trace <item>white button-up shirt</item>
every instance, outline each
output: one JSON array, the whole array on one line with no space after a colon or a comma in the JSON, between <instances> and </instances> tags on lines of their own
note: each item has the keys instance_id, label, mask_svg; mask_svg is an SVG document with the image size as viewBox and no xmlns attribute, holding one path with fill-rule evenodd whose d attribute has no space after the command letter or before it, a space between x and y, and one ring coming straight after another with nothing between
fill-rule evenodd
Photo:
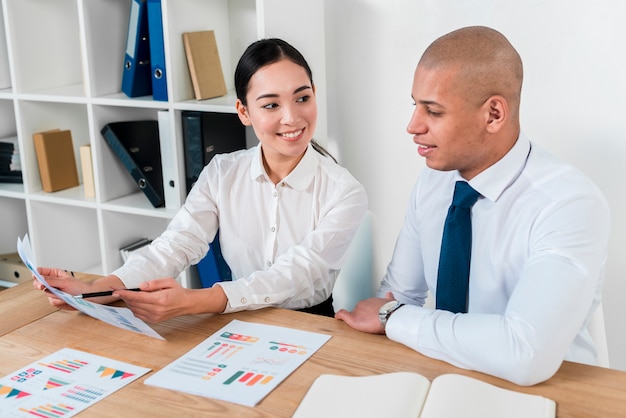
<instances>
[{"instance_id":1,"label":"white button-up shirt","mask_svg":"<svg viewBox=\"0 0 626 418\"><path fill-rule=\"evenodd\" d=\"M219 227L221 251L232 271L233 281L220 283L228 298L226 312L274 306L296 309L313 306L326 300L330 295L347 249L366 212L367 198L363 187L347 170L309 147L301 161L283 181L275 185L268 177L263 167L260 145L252 149L218 155L204 168L182 207L172 220L166 231L149 246L132 253L125 265L113 272L129 287L136 287L140 282L163 277L176 277L185 269L203 259Z\"/></svg>"},{"instance_id":2,"label":"white button-up shirt","mask_svg":"<svg viewBox=\"0 0 626 418\"><path fill-rule=\"evenodd\" d=\"M523 384L534 384L555 374L563 359L594 364L595 350L586 325L601 299L610 226L608 206L600 191L579 171L553 158L522 135L510 152L497 163L472 179L469 184L482 195L472 209L472 247L468 313L456 315L450 312L422 307L429 290L435 297L439 254L445 217L452 198L455 181L460 179L458 172L446 172L424 169L412 192L404 225L399 235L394 253L379 291L379 296L391 290L397 299L410 305L401 308L390 317L386 327L387 336L424 354L464 368L476 370Z\"/></svg>"}]
</instances>

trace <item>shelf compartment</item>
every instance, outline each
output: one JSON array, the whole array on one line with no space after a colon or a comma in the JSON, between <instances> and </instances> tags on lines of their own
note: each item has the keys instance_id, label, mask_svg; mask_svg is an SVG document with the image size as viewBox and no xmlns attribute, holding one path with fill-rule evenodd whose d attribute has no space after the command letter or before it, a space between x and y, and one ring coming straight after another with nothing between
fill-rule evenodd
<instances>
[{"instance_id":1,"label":"shelf compartment","mask_svg":"<svg viewBox=\"0 0 626 418\"><path fill-rule=\"evenodd\" d=\"M36 262L40 266L61 268L69 270L85 272L93 272L93 267L101 264L100 240L99 236L97 211L93 209L47 202L29 201L31 216L31 231L30 238Z\"/></svg>"},{"instance_id":2,"label":"shelf compartment","mask_svg":"<svg viewBox=\"0 0 626 418\"><path fill-rule=\"evenodd\" d=\"M107 274L124 264L119 249L141 238L156 239L166 228L169 223L169 219L158 218L104 210L102 214L103 223L106 227L103 232L104 251L105 262L104 264Z\"/></svg>"},{"instance_id":3,"label":"shelf compartment","mask_svg":"<svg viewBox=\"0 0 626 418\"><path fill-rule=\"evenodd\" d=\"M26 190L31 193L36 193L42 196L54 196L58 193L43 193L33 138L34 133L45 131L58 128L71 130L74 153L80 184L76 189L82 189L82 175L79 150L81 145L90 144L89 135L87 106L83 104L62 103L31 101L19 101L18 106L18 111L20 115L21 160ZM91 201L91 198L85 199L84 194L76 193L72 197L80 201ZM62 194L67 197L72 196L71 192Z\"/></svg>"},{"instance_id":4,"label":"shelf compartment","mask_svg":"<svg viewBox=\"0 0 626 418\"><path fill-rule=\"evenodd\" d=\"M139 190L138 186L119 159L110 148L101 133L102 128L108 123L124 121L143 120L158 120L158 109L115 106L94 105L93 110L92 155L95 155L94 165L98 174L101 200L103 202L110 202L126 196L136 194ZM144 196L146 208L152 207L148 198Z\"/></svg>"},{"instance_id":5,"label":"shelf compartment","mask_svg":"<svg viewBox=\"0 0 626 418\"><path fill-rule=\"evenodd\" d=\"M176 214L177 210L175 209L167 209L163 207L158 208L154 208L142 191L130 194L102 203L101 207L106 210L123 213L147 216L159 218L170 219Z\"/></svg>"},{"instance_id":6,"label":"shelf compartment","mask_svg":"<svg viewBox=\"0 0 626 418\"><path fill-rule=\"evenodd\" d=\"M22 199L6 197L0 197L0 219L10 219L10 222L4 222L2 228L2 234L0 234L0 254L12 253L17 252L17 237L22 238L28 231L28 225L25 201Z\"/></svg>"},{"instance_id":7,"label":"shelf compartment","mask_svg":"<svg viewBox=\"0 0 626 418\"><path fill-rule=\"evenodd\" d=\"M84 35L87 75L90 86L91 97L99 97L117 94L119 99L127 98L121 92L122 77L128 30L131 0L120 0L116 1L104 0L90 0L82 2L82 15L84 23ZM144 98L151 101L152 96Z\"/></svg>"},{"instance_id":8,"label":"shelf compartment","mask_svg":"<svg viewBox=\"0 0 626 418\"><path fill-rule=\"evenodd\" d=\"M0 141L9 138L14 141L17 136L16 120L15 116L13 100L7 99L0 99ZM24 187L22 183L6 183L0 182L0 196L4 196L23 197L24 191ZM18 146L18 151L21 155L19 143Z\"/></svg>"},{"instance_id":9,"label":"shelf compartment","mask_svg":"<svg viewBox=\"0 0 626 418\"><path fill-rule=\"evenodd\" d=\"M66 86L83 85L83 68L81 55L78 13L76 0L6 0L3 4L7 7L2 11L6 14L8 44L13 56L13 69L15 82L14 91L34 93L44 91L52 95L70 95L85 96L84 88L50 90Z\"/></svg>"},{"instance_id":10,"label":"shelf compartment","mask_svg":"<svg viewBox=\"0 0 626 418\"><path fill-rule=\"evenodd\" d=\"M214 30L222 68L226 83L227 89L232 90L234 86L233 77L236 64L239 58L247 46L257 38L258 31L256 21L256 4L254 0L163 0L164 39L165 54L168 67L167 71L168 83L174 102L206 103L210 104L211 100L197 102L193 100L194 96L182 37L183 32ZM234 101L229 97L228 106L234 105Z\"/></svg>"},{"instance_id":11,"label":"shelf compartment","mask_svg":"<svg viewBox=\"0 0 626 418\"><path fill-rule=\"evenodd\" d=\"M0 138L12 137L17 136L16 120L15 116L13 100L9 99L0 99Z\"/></svg>"},{"instance_id":12,"label":"shelf compartment","mask_svg":"<svg viewBox=\"0 0 626 418\"><path fill-rule=\"evenodd\" d=\"M4 10L2 5L0 2L0 90L8 93L12 91L11 88L12 83L11 78L9 58L6 35L4 19Z\"/></svg>"}]
</instances>

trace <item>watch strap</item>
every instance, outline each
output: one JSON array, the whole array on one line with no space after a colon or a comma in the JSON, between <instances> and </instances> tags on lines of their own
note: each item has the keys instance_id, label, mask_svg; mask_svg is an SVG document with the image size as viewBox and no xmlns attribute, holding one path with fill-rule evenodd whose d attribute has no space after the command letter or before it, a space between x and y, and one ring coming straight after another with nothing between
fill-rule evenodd
<instances>
[{"instance_id":1,"label":"watch strap","mask_svg":"<svg viewBox=\"0 0 626 418\"><path fill-rule=\"evenodd\" d=\"M385 311L380 311L379 314L379 319L384 330L385 328L386 330L386 325L389 318L393 313L401 307L405 305L395 300L396 304L395 305L389 308Z\"/></svg>"}]
</instances>

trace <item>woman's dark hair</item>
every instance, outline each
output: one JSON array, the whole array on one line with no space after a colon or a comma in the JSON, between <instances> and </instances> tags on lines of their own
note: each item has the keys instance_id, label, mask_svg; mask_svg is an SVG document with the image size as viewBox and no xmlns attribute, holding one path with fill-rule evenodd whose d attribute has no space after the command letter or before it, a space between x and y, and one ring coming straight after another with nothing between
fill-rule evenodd
<instances>
[{"instance_id":1,"label":"woman's dark hair","mask_svg":"<svg viewBox=\"0 0 626 418\"><path fill-rule=\"evenodd\" d=\"M239 60L235 71L234 80L236 93L237 97L245 107L247 104L247 94L250 80L255 73L260 69L283 59L287 59L300 66L306 71L312 85L314 85L311 69L303 55L294 47L282 39L274 38L269 38L256 41L249 45ZM336 162L336 159L315 140L311 139L311 144L314 149L322 155L330 157Z\"/></svg>"}]
</instances>

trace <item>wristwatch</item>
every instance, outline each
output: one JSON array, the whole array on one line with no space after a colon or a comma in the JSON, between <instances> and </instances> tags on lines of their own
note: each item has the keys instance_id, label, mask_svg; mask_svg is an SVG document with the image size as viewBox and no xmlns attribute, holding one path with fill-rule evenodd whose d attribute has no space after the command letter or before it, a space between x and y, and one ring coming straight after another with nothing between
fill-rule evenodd
<instances>
[{"instance_id":1,"label":"wristwatch","mask_svg":"<svg viewBox=\"0 0 626 418\"><path fill-rule=\"evenodd\" d=\"M379 310L379 320L384 330L388 320L392 313L404 305L404 304L394 300L389 302L388 302L381 306Z\"/></svg>"}]
</instances>

